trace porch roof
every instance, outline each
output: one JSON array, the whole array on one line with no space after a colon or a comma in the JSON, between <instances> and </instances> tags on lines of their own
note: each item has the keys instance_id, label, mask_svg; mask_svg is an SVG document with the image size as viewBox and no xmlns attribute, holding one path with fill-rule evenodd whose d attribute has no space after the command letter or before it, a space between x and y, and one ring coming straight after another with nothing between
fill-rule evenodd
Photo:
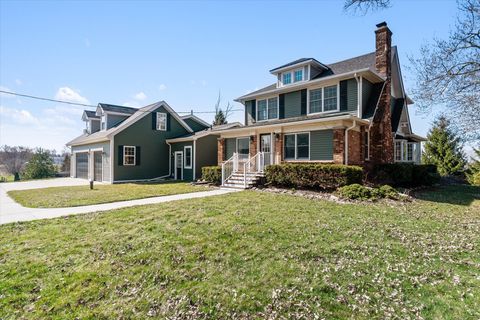
<instances>
[{"instance_id":1,"label":"porch roof","mask_svg":"<svg viewBox=\"0 0 480 320\"><path fill-rule=\"evenodd\" d=\"M395 139L402 139L407 140L410 142L420 142L427 141L427 138L414 134L406 134L396 133L395 135Z\"/></svg>"}]
</instances>

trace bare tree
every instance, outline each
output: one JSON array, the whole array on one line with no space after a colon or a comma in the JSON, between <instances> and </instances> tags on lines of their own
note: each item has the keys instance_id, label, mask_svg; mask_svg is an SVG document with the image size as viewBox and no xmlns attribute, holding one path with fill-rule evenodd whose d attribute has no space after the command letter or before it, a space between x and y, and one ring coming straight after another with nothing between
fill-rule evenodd
<instances>
[{"instance_id":1,"label":"bare tree","mask_svg":"<svg viewBox=\"0 0 480 320\"><path fill-rule=\"evenodd\" d=\"M225 124L228 122L228 118L231 114L233 110L233 105L231 105L229 101L226 106L222 110L221 104L221 100L222 100L221 96L221 92L219 91L218 97L215 106L215 116L214 120L213 125L220 125Z\"/></svg>"},{"instance_id":2,"label":"bare tree","mask_svg":"<svg viewBox=\"0 0 480 320\"><path fill-rule=\"evenodd\" d=\"M416 87L413 92L414 99L421 110L428 113L434 105L443 105L447 107L447 111L453 123L466 140L474 141L480 139L480 130L478 125L480 121L480 0L464 0L459 3L459 13L456 24L447 39L435 39L431 42L423 45L419 57L410 59L416 78Z\"/></svg>"},{"instance_id":3,"label":"bare tree","mask_svg":"<svg viewBox=\"0 0 480 320\"><path fill-rule=\"evenodd\" d=\"M19 180L19 174L23 169L26 163L31 158L33 154L31 149L24 147L11 147L7 145L0 147L0 166L2 166L5 172L14 175L14 179L15 181Z\"/></svg>"},{"instance_id":4,"label":"bare tree","mask_svg":"<svg viewBox=\"0 0 480 320\"><path fill-rule=\"evenodd\" d=\"M392 5L391 4L390 0L345 0L344 6L344 10L347 11L351 11L355 13L365 14L370 11L374 11L382 9L388 8Z\"/></svg>"}]
</instances>

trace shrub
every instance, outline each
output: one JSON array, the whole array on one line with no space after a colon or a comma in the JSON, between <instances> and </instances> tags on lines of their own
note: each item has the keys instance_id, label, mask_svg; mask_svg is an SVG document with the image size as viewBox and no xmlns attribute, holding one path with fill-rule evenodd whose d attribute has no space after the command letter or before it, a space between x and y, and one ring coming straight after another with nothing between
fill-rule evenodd
<instances>
[{"instance_id":1,"label":"shrub","mask_svg":"<svg viewBox=\"0 0 480 320\"><path fill-rule=\"evenodd\" d=\"M472 174L468 175L468 182L472 185L476 186L480 186L480 171L479 171Z\"/></svg>"},{"instance_id":2,"label":"shrub","mask_svg":"<svg viewBox=\"0 0 480 320\"><path fill-rule=\"evenodd\" d=\"M210 166L206 167L202 167L202 180L218 185L221 184L221 179L222 171L220 166Z\"/></svg>"},{"instance_id":3,"label":"shrub","mask_svg":"<svg viewBox=\"0 0 480 320\"><path fill-rule=\"evenodd\" d=\"M426 186L432 185L437 182L438 182L440 177L437 171L436 166L432 165L419 165L408 163L396 163L392 164L381 164L377 165L369 172L368 177L369 180L377 184L389 184L395 186L407 187Z\"/></svg>"},{"instance_id":4,"label":"shrub","mask_svg":"<svg viewBox=\"0 0 480 320\"><path fill-rule=\"evenodd\" d=\"M392 187L388 185L384 185L379 188L371 188L363 186L359 184L354 184L350 185L344 186L338 189L338 192L341 197L349 199L366 200L374 200L384 198L395 199L399 199L399 195L397 191Z\"/></svg>"},{"instance_id":5,"label":"shrub","mask_svg":"<svg viewBox=\"0 0 480 320\"><path fill-rule=\"evenodd\" d=\"M338 189L340 196L344 198L351 199L368 200L375 196L376 195L373 195L370 189L366 187L359 184L350 184L352 185L347 185L342 187Z\"/></svg>"},{"instance_id":6,"label":"shrub","mask_svg":"<svg viewBox=\"0 0 480 320\"><path fill-rule=\"evenodd\" d=\"M49 152L42 149L38 149L32 157L26 164L22 177L26 179L39 179L51 177L55 176L56 172L56 169L52 160Z\"/></svg>"},{"instance_id":7,"label":"shrub","mask_svg":"<svg viewBox=\"0 0 480 320\"><path fill-rule=\"evenodd\" d=\"M362 183L363 173L362 167L331 164L312 164L298 163L296 164L287 164L271 165L266 167L265 174L267 182L273 185L282 187L306 189L313 189L332 190L339 187L355 183Z\"/></svg>"}]
</instances>

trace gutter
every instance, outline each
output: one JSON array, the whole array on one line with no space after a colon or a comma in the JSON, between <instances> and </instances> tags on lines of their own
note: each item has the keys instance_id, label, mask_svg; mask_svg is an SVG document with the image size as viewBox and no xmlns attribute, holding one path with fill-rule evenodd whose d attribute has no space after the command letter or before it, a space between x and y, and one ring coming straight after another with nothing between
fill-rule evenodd
<instances>
[{"instance_id":1,"label":"gutter","mask_svg":"<svg viewBox=\"0 0 480 320\"><path fill-rule=\"evenodd\" d=\"M352 126L345 129L345 138L344 136L345 141L344 145L345 147L345 151L344 149L345 155L345 165L348 165L348 132L356 127L356 120L353 120L353 122Z\"/></svg>"}]
</instances>

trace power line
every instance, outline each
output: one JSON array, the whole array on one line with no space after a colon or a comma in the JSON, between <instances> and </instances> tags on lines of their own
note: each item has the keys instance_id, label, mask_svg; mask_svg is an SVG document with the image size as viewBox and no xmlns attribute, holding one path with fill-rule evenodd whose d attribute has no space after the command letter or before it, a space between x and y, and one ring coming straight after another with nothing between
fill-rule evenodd
<instances>
[{"instance_id":1,"label":"power line","mask_svg":"<svg viewBox=\"0 0 480 320\"><path fill-rule=\"evenodd\" d=\"M53 99L42 97L25 94L13 92L8 91L0 90L0 93L8 94L21 97L45 101L59 103L81 106L86 107L91 107L96 108L97 106L96 105L92 105L80 103L72 102L61 100ZM189 114L193 112L194 113L200 114L217 113L214 111L196 111L190 110L192 111L175 111L178 113ZM243 111L243 109L232 109L234 110L230 110L230 112L234 112ZM143 111L138 109L139 112L144 112L149 113L152 111Z\"/></svg>"}]
</instances>

